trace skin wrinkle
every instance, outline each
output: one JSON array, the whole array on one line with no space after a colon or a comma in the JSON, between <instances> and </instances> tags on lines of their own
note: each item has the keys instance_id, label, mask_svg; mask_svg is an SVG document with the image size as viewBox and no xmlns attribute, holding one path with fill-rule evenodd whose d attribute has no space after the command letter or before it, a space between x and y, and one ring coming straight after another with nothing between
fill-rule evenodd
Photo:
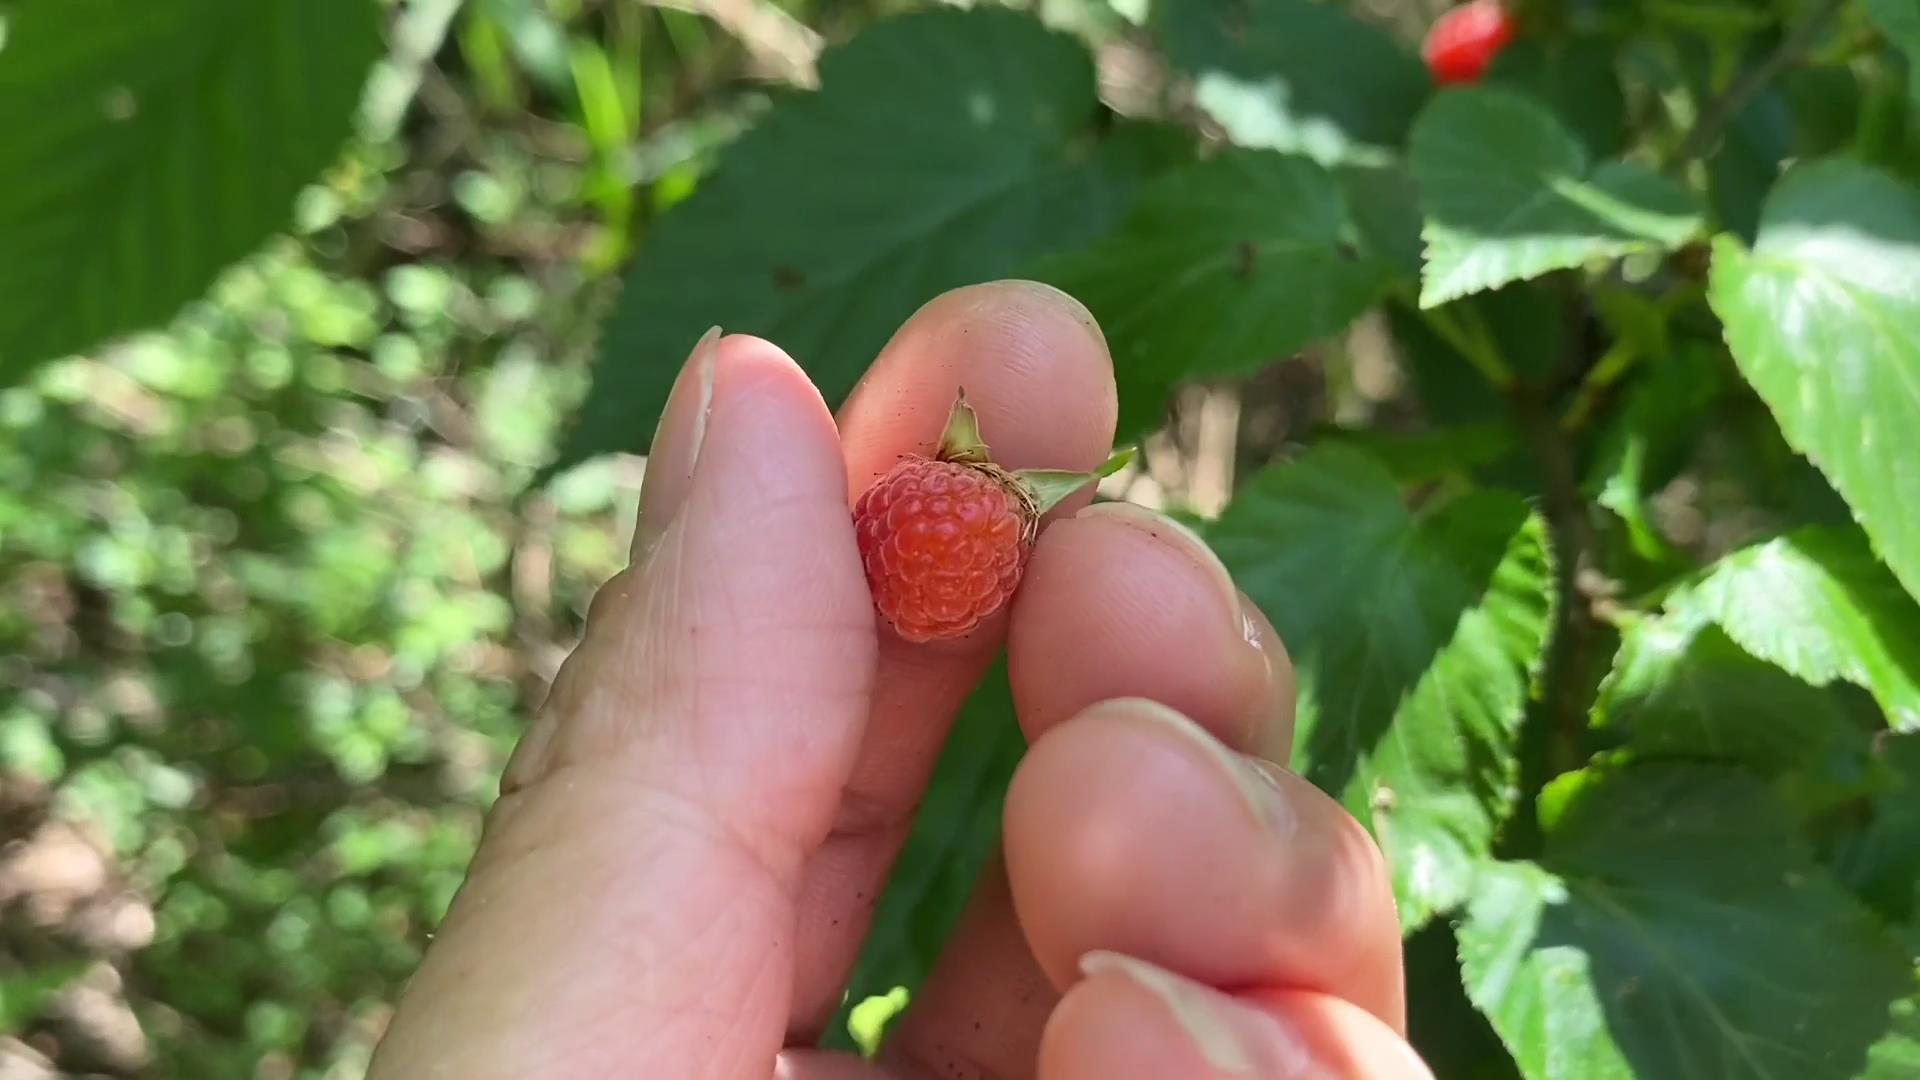
<instances>
[{"instance_id":1,"label":"skin wrinkle","mask_svg":"<svg viewBox=\"0 0 1920 1080\"><path fill-rule=\"evenodd\" d=\"M612 920L637 919L597 936L602 946L627 956L595 970L622 975L606 995L586 995L582 1000L618 1010L617 1021L640 1012L653 1018L667 1014L647 1009L660 1002L678 1007L684 1000L671 989L708 973L717 952L740 940L739 926L778 925L778 914L792 903L780 873L760 862L749 847L733 842L722 825L694 804L653 788L636 799L630 779L607 763L564 767L496 807L498 833L476 863L455 911L470 919L485 916L490 906L525 903L525 882L563 876L575 891L608 896L609 903L587 905ZM708 883L725 893L699 910L722 912L721 918L649 928L654 911L623 902L639 895L664 871L684 890ZM573 830L584 817L600 837L636 837L644 848L618 860L594 857L594 848L557 848L544 842L549 835ZM743 986L714 988L733 997L773 992L762 985L785 970L786 942L772 942L772 953L756 942L751 966L727 960L728 968L748 974ZM552 1046L528 1047L524 1057L550 1067ZM570 1043L582 1061L594 1060L591 1037ZM547 990L537 982L519 987L524 995L543 995ZM572 1025L583 1033L602 1029L590 1022ZM605 1063L629 1069L631 1060ZM683 864L694 869L686 874L673 869ZM651 1041L671 1046L670 1037Z\"/></svg>"},{"instance_id":2,"label":"skin wrinkle","mask_svg":"<svg viewBox=\"0 0 1920 1080\"><path fill-rule=\"evenodd\" d=\"M589 606L582 643L564 660L528 732L514 752L504 772L501 790L505 796L533 781L550 768L560 732L570 726L570 718L580 713L588 673L597 673L603 665L600 659L607 647L606 640L617 632L612 628L626 624L622 612L632 601L636 571L630 567L619 572L595 594Z\"/></svg>"},{"instance_id":3,"label":"skin wrinkle","mask_svg":"<svg viewBox=\"0 0 1920 1080\"><path fill-rule=\"evenodd\" d=\"M603 590L615 600L595 605L584 642L565 666L540 720L547 743L515 782L522 787L540 774L584 761L598 764L608 757L630 760L646 742L659 735L690 740L681 746L660 745L657 757L690 765L685 775L651 775L651 769L637 769L635 780L668 789L687 790L690 800L723 788L721 764L732 756L725 738L740 727L714 714L759 716L791 706L793 684L740 678L728 657L706 644L778 628L779 624L744 615L738 603L722 618L707 617L712 608L680 593L686 581L703 579L702 568L677 569L682 560L714 558L709 546L695 541L683 515L663 532L647 557L647 577L662 576L672 587L650 589L627 570L626 588ZM837 639L873 633L871 621L837 626L813 621L789 624L787 633L799 648L843 649ZM841 711L861 704L866 696L865 679L852 673L844 682L823 685L815 678L804 684L810 707ZM755 793L756 822L782 823L775 791ZM656 641L653 627L678 624L696 612L694 630L683 639ZM794 838L769 834L737 837L739 844L767 853ZM804 727L787 730L797 753L816 755L823 749ZM824 834L829 824L806 822L805 834ZM565 671L614 674L610 679L568 676ZM620 661L626 656L646 658L642 669ZM688 724L649 717L692 718ZM637 603L650 610L629 611Z\"/></svg>"}]
</instances>

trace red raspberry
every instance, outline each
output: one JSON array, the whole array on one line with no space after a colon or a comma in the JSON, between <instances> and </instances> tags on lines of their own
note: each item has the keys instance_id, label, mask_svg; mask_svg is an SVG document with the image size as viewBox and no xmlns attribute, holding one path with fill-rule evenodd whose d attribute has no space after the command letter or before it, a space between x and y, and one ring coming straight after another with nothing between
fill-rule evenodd
<instances>
[{"instance_id":1,"label":"red raspberry","mask_svg":"<svg viewBox=\"0 0 1920 1080\"><path fill-rule=\"evenodd\" d=\"M1497 54L1514 37L1515 25L1498 0L1473 0L1442 14L1431 28L1423 47L1423 57L1435 81L1442 84L1469 83L1480 79Z\"/></svg>"},{"instance_id":2,"label":"red raspberry","mask_svg":"<svg viewBox=\"0 0 1920 1080\"><path fill-rule=\"evenodd\" d=\"M860 497L854 511L859 548L876 607L903 637L915 643L965 634L1006 602L1017 586L1031 545L1033 521L1030 505L1010 483L975 465L914 457L903 461Z\"/></svg>"},{"instance_id":3,"label":"red raspberry","mask_svg":"<svg viewBox=\"0 0 1920 1080\"><path fill-rule=\"evenodd\" d=\"M1046 470L1007 471L994 464L979 432L977 418L962 394L956 401L936 458L907 457L858 498L853 513L858 547L876 608L905 640L923 642L965 634L1004 605L1017 588L1042 515L1072 492L1126 464L1131 452L1116 454L1093 473Z\"/></svg>"}]
</instances>

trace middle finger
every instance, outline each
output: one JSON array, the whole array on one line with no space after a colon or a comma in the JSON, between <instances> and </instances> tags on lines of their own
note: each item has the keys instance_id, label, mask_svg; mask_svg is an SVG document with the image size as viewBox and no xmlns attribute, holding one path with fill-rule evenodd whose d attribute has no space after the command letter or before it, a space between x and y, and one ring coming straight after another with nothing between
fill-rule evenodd
<instances>
[{"instance_id":1,"label":"middle finger","mask_svg":"<svg viewBox=\"0 0 1920 1080\"><path fill-rule=\"evenodd\" d=\"M959 389L964 387L997 463L1007 468L1091 469L1110 451L1117 408L1112 370L1103 339L1083 308L1058 290L1034 283L1008 281L955 290L935 299L910 318L883 351L839 415L851 495L856 498L906 454L932 452ZM806 1042L831 1015L952 719L1005 638L1004 611L963 637L916 646L882 627L869 720L830 835L807 863L800 890L790 1042ZM1086 501L1083 493L1063 513Z\"/></svg>"}]
</instances>

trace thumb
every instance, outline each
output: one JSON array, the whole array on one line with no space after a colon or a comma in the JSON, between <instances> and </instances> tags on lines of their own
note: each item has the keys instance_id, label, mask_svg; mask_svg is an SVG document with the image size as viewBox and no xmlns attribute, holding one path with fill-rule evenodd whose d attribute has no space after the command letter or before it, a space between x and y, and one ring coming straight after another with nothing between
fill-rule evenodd
<instances>
[{"instance_id":1,"label":"thumb","mask_svg":"<svg viewBox=\"0 0 1920 1080\"><path fill-rule=\"evenodd\" d=\"M793 897L805 857L827 833L865 721L876 647L874 620L853 537L838 435L819 393L786 355L764 340L713 334L702 340L676 383L649 459L634 561L595 597L583 642L563 667L545 707L514 756L476 858L374 1061L373 1076L744 1076L769 1067L784 1035L792 974Z\"/></svg>"}]
</instances>

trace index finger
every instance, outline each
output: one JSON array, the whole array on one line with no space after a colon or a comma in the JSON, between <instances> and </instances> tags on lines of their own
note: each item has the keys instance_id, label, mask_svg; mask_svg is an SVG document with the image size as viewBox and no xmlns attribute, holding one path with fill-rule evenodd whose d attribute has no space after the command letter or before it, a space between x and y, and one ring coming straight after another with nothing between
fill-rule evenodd
<instances>
[{"instance_id":1,"label":"index finger","mask_svg":"<svg viewBox=\"0 0 1920 1080\"><path fill-rule=\"evenodd\" d=\"M838 416L853 500L906 455L933 453L958 390L964 387L995 461L1006 468L1093 469L1110 452L1118 408L1111 361L1097 325L1083 306L1055 288L1031 282L1005 281L952 290L930 302L903 324L851 395ZM1004 611L959 639L915 646L883 628L870 717L833 831L809 864L801 894L794 1007L794 1035L812 1036L833 1012L877 899L955 713L1005 639ZM1092 496L1084 491L1055 512L1071 513Z\"/></svg>"}]
</instances>

